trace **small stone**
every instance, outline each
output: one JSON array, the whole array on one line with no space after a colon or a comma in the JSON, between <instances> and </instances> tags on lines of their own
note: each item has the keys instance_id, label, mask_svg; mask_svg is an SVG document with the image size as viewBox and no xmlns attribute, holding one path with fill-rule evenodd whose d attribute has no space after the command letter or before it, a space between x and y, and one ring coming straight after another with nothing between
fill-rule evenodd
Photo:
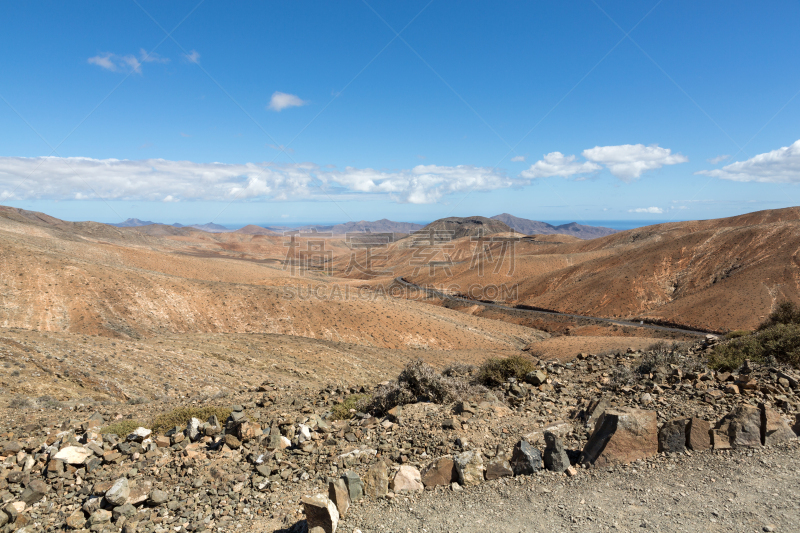
<instances>
[{"instance_id":1,"label":"small stone","mask_svg":"<svg viewBox=\"0 0 800 533\"><path fill-rule=\"evenodd\" d=\"M89 449L79 446L67 446L58 452L53 458L55 460L62 461L68 464L75 465L83 465L87 458L91 457L94 454Z\"/></svg>"},{"instance_id":2,"label":"small stone","mask_svg":"<svg viewBox=\"0 0 800 533\"><path fill-rule=\"evenodd\" d=\"M148 498L148 502L156 506L161 505L165 503L169 500L169 494L166 492L159 489L153 489Z\"/></svg>"},{"instance_id":3,"label":"small stone","mask_svg":"<svg viewBox=\"0 0 800 533\"><path fill-rule=\"evenodd\" d=\"M532 385L537 386L541 385L546 382L547 375L541 370L537 370L530 372L525 376L525 380Z\"/></svg>"},{"instance_id":4,"label":"small stone","mask_svg":"<svg viewBox=\"0 0 800 533\"><path fill-rule=\"evenodd\" d=\"M105 499L114 506L120 506L125 504L130 494L129 484L127 478L124 477L117 480L105 494Z\"/></svg>"},{"instance_id":5,"label":"small stone","mask_svg":"<svg viewBox=\"0 0 800 533\"><path fill-rule=\"evenodd\" d=\"M565 471L569 477L574 477L576 474L577 476L577 471L575 467L573 466L569 466Z\"/></svg>"},{"instance_id":6,"label":"small stone","mask_svg":"<svg viewBox=\"0 0 800 533\"><path fill-rule=\"evenodd\" d=\"M94 525L109 523L112 518L112 512L104 509L99 509L92 513L87 521L87 525L92 526L96 526Z\"/></svg>"},{"instance_id":7,"label":"small stone","mask_svg":"<svg viewBox=\"0 0 800 533\"><path fill-rule=\"evenodd\" d=\"M193 417L189 422L184 433L186 437L193 442L199 439L201 435L200 429L202 425L202 421L198 419Z\"/></svg>"},{"instance_id":8,"label":"small stone","mask_svg":"<svg viewBox=\"0 0 800 533\"><path fill-rule=\"evenodd\" d=\"M131 442L137 442L141 443L144 440L149 437L152 432L151 430L143 427L140 427L135 430L129 435L128 434L127 440Z\"/></svg>"},{"instance_id":9,"label":"small stone","mask_svg":"<svg viewBox=\"0 0 800 533\"><path fill-rule=\"evenodd\" d=\"M236 449L240 448L242 444L240 440L235 436L231 434L226 434L224 437L224 441L227 446L231 449Z\"/></svg>"},{"instance_id":10,"label":"small stone","mask_svg":"<svg viewBox=\"0 0 800 533\"><path fill-rule=\"evenodd\" d=\"M35 479L30 481L23 492L20 498L25 504L29 506L41 500L50 489L49 485L38 479Z\"/></svg>"},{"instance_id":11,"label":"small stone","mask_svg":"<svg viewBox=\"0 0 800 533\"><path fill-rule=\"evenodd\" d=\"M449 417L442 422L442 428L449 430L461 430L461 425L458 419L454 417Z\"/></svg>"},{"instance_id":12,"label":"small stone","mask_svg":"<svg viewBox=\"0 0 800 533\"><path fill-rule=\"evenodd\" d=\"M336 505L327 497L323 494L319 494L312 496L303 496L301 500L305 510L306 518L309 530L318 527L326 533L335 533L339 519L339 514Z\"/></svg>"}]
</instances>

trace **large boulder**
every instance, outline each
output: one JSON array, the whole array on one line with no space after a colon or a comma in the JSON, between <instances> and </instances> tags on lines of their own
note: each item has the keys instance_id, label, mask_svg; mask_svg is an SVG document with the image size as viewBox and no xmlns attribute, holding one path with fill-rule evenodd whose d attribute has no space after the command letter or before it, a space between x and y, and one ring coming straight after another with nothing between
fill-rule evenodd
<instances>
[{"instance_id":1,"label":"large boulder","mask_svg":"<svg viewBox=\"0 0 800 533\"><path fill-rule=\"evenodd\" d=\"M304 508L309 531L317 526L327 533L335 533L339 519L339 514L336 505L327 497L323 494L319 494L312 496L303 496L301 499Z\"/></svg>"},{"instance_id":2,"label":"large boulder","mask_svg":"<svg viewBox=\"0 0 800 533\"><path fill-rule=\"evenodd\" d=\"M570 462L565 450L561 439L554 433L550 432L546 432L544 436L546 447L543 454L544 464L547 470L561 473L567 470L570 466Z\"/></svg>"},{"instance_id":3,"label":"large boulder","mask_svg":"<svg viewBox=\"0 0 800 533\"><path fill-rule=\"evenodd\" d=\"M580 463L602 466L614 464L624 464L656 455L658 451L658 438L657 415L655 411L641 410L633 408L618 408L606 410L598 420L594 430L581 455Z\"/></svg>"},{"instance_id":4,"label":"large boulder","mask_svg":"<svg viewBox=\"0 0 800 533\"><path fill-rule=\"evenodd\" d=\"M457 479L457 475L454 461L448 457L442 457L429 464L422 472L421 476L421 480L425 487L431 487L439 485L448 486Z\"/></svg>"},{"instance_id":5,"label":"large boulder","mask_svg":"<svg viewBox=\"0 0 800 533\"><path fill-rule=\"evenodd\" d=\"M714 433L714 445L715 449L725 449L724 442L727 437L728 445L732 448L737 448L758 447L762 445L761 436L761 414L758 408L747 404L743 404L738 406L721 420L718 422L716 430ZM722 446L717 446L719 442Z\"/></svg>"},{"instance_id":6,"label":"large boulder","mask_svg":"<svg viewBox=\"0 0 800 533\"><path fill-rule=\"evenodd\" d=\"M542 457L540 451L525 440L523 438L515 445L510 463L515 476L532 474L542 469Z\"/></svg>"},{"instance_id":7,"label":"large boulder","mask_svg":"<svg viewBox=\"0 0 800 533\"><path fill-rule=\"evenodd\" d=\"M364 483L355 472L349 470L344 473L342 478L347 488L349 497L351 502L360 500L364 495Z\"/></svg>"},{"instance_id":8,"label":"large boulder","mask_svg":"<svg viewBox=\"0 0 800 533\"><path fill-rule=\"evenodd\" d=\"M479 451L475 450L470 450L457 455L454 459L458 482L462 485L475 485L480 483L484 477L484 467L482 457Z\"/></svg>"},{"instance_id":9,"label":"large boulder","mask_svg":"<svg viewBox=\"0 0 800 533\"><path fill-rule=\"evenodd\" d=\"M686 430L689 420L687 419L678 418L667 422L664 424L658 434L658 452L684 452L686 448Z\"/></svg>"},{"instance_id":10,"label":"large boulder","mask_svg":"<svg viewBox=\"0 0 800 533\"><path fill-rule=\"evenodd\" d=\"M370 497L375 498L380 498L385 497L388 493L388 486L389 482L388 477L388 469L386 465L382 460L378 460L368 471L365 477L365 494Z\"/></svg>"},{"instance_id":11,"label":"large boulder","mask_svg":"<svg viewBox=\"0 0 800 533\"><path fill-rule=\"evenodd\" d=\"M342 519L346 514L350 505L350 498L348 490L344 480L340 478L340 479L333 480L329 483L328 494L329 499L336 505L339 515Z\"/></svg>"},{"instance_id":12,"label":"large boulder","mask_svg":"<svg viewBox=\"0 0 800 533\"><path fill-rule=\"evenodd\" d=\"M485 472L485 479L489 481L503 477L509 477L513 476L513 471L509 459L503 451L498 449L498 450L495 456L487 461Z\"/></svg>"},{"instance_id":13,"label":"large boulder","mask_svg":"<svg viewBox=\"0 0 800 533\"><path fill-rule=\"evenodd\" d=\"M392 488L395 493L420 491L424 490L419 470L409 465L401 465L392 481Z\"/></svg>"},{"instance_id":14,"label":"large boulder","mask_svg":"<svg viewBox=\"0 0 800 533\"><path fill-rule=\"evenodd\" d=\"M686 430L686 446L693 451L699 451L711 449L711 438L710 434L711 426L709 422L699 418L694 417L689 420Z\"/></svg>"},{"instance_id":15,"label":"large boulder","mask_svg":"<svg viewBox=\"0 0 800 533\"><path fill-rule=\"evenodd\" d=\"M790 440L796 437L794 432L789 425L785 422L777 411L769 408L762 404L761 407L761 432L762 444L767 445L776 444Z\"/></svg>"}]
</instances>

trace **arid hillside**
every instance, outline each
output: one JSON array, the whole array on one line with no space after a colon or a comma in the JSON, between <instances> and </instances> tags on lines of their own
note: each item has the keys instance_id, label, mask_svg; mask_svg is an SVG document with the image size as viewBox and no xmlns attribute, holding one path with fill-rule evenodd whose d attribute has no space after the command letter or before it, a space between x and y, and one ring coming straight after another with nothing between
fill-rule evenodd
<instances>
[{"instance_id":1,"label":"arid hillside","mask_svg":"<svg viewBox=\"0 0 800 533\"><path fill-rule=\"evenodd\" d=\"M800 207L758 212L724 219L663 224L621 232L606 237L585 241L558 235L525 237L513 242L514 234L495 234L479 242L473 237L465 237L431 248L402 246L403 240L390 248L387 263L393 274L420 285L432 285L479 299L501 300L513 305L520 304L589 316L655 320L718 331L752 328L782 299L800 301L798 251L800 244Z\"/></svg>"},{"instance_id":2,"label":"arid hillside","mask_svg":"<svg viewBox=\"0 0 800 533\"><path fill-rule=\"evenodd\" d=\"M485 349L518 349L543 335L535 330L382 295L358 287L361 283L334 284L329 277L315 272L300 277L301 268L282 264L287 250L281 237L232 234L211 234L189 229L175 229L175 233L148 236L138 228L119 228L93 223L69 223L26 212L4 209L0 216L0 326L44 331L77 333L129 338L178 333L265 333L297 336L386 348Z\"/></svg>"}]
</instances>

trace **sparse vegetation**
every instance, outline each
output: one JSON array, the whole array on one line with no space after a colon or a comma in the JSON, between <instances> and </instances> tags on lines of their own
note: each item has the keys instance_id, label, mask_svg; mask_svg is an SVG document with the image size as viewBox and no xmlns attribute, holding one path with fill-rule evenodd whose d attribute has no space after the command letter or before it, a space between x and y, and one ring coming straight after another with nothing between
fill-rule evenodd
<instances>
[{"instance_id":1,"label":"sparse vegetation","mask_svg":"<svg viewBox=\"0 0 800 533\"><path fill-rule=\"evenodd\" d=\"M487 391L482 386L473 384L462 378L443 375L422 360L417 360L408 364L399 375L397 380L382 386L374 393L366 409L380 415L395 406L422 401L444 404L465 399L470 396Z\"/></svg>"},{"instance_id":2,"label":"sparse vegetation","mask_svg":"<svg viewBox=\"0 0 800 533\"><path fill-rule=\"evenodd\" d=\"M787 325L792 324L800 324L800 307L794 303L789 301L783 301L777 305L776 309L770 314L766 320L759 325L758 331L762 331L774 326L781 324Z\"/></svg>"},{"instance_id":3,"label":"sparse vegetation","mask_svg":"<svg viewBox=\"0 0 800 533\"><path fill-rule=\"evenodd\" d=\"M796 368L800 367L800 306L788 301L780 303L764 322L762 322L754 333L731 332L727 336L729 341L716 347L709 359L709 366L716 369L730 371L738 370L747 358L753 362L769 364L781 363L790 365Z\"/></svg>"},{"instance_id":4,"label":"sparse vegetation","mask_svg":"<svg viewBox=\"0 0 800 533\"><path fill-rule=\"evenodd\" d=\"M535 369L534 361L522 356L517 355L506 358L490 358L479 368L475 380L479 383L488 386L496 386L502 384L512 377L522 380L527 374Z\"/></svg>"},{"instance_id":5,"label":"sparse vegetation","mask_svg":"<svg viewBox=\"0 0 800 533\"><path fill-rule=\"evenodd\" d=\"M636 372L642 374L648 374L658 367L681 363L680 352L680 347L676 342L671 345L664 341L660 341L649 346L644 355Z\"/></svg>"},{"instance_id":6,"label":"sparse vegetation","mask_svg":"<svg viewBox=\"0 0 800 533\"><path fill-rule=\"evenodd\" d=\"M744 337L751 334L752 332L748 330L735 330L727 333L725 336L726 339L732 339Z\"/></svg>"},{"instance_id":7,"label":"sparse vegetation","mask_svg":"<svg viewBox=\"0 0 800 533\"><path fill-rule=\"evenodd\" d=\"M353 414L349 412L352 409L358 410L363 409L370 398L370 396L366 394L351 394L344 399L344 401L334 406L332 410L334 420L343 420L352 418Z\"/></svg>"},{"instance_id":8,"label":"sparse vegetation","mask_svg":"<svg viewBox=\"0 0 800 533\"><path fill-rule=\"evenodd\" d=\"M147 424L135 420L127 419L118 421L108 426L101 428L100 433L103 434L114 434L122 438L124 438L135 430L140 427L148 427Z\"/></svg>"},{"instance_id":9,"label":"sparse vegetation","mask_svg":"<svg viewBox=\"0 0 800 533\"><path fill-rule=\"evenodd\" d=\"M191 418L197 418L203 421L207 421L212 415L216 415L221 424L231 415L231 409L219 406L204 406L202 407L182 407L169 412L160 414L155 417L150 425L144 426L158 433L164 433L174 426L185 426Z\"/></svg>"},{"instance_id":10,"label":"sparse vegetation","mask_svg":"<svg viewBox=\"0 0 800 533\"><path fill-rule=\"evenodd\" d=\"M24 409L31 408L35 406L35 404L30 398L22 396L16 396L10 400L9 404L9 408L14 409Z\"/></svg>"}]
</instances>

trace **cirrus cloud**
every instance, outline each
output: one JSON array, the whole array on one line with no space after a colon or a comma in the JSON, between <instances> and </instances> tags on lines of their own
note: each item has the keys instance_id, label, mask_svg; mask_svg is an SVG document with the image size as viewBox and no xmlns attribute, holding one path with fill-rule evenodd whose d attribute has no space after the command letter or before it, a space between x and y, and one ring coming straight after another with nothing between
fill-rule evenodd
<instances>
[{"instance_id":1,"label":"cirrus cloud","mask_svg":"<svg viewBox=\"0 0 800 533\"><path fill-rule=\"evenodd\" d=\"M800 183L800 139L788 147L784 147L765 153L757 155L750 159L744 161L731 163L719 169L699 171L696 174L734 181L745 182L780 183Z\"/></svg>"}]
</instances>

